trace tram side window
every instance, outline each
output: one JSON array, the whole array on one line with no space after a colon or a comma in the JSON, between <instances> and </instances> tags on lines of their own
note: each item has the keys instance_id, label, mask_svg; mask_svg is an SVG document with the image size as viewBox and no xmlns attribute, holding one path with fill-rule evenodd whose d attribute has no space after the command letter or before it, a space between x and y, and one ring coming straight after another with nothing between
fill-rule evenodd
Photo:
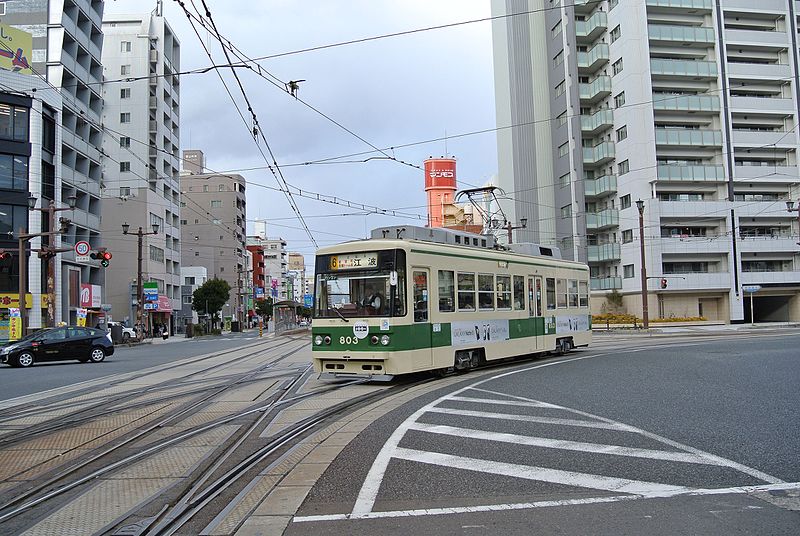
<instances>
[{"instance_id":1,"label":"tram side window","mask_svg":"<svg viewBox=\"0 0 800 536\"><path fill-rule=\"evenodd\" d=\"M439 312L455 312L455 291L454 272L439 270L438 273L438 280Z\"/></svg>"},{"instance_id":2,"label":"tram side window","mask_svg":"<svg viewBox=\"0 0 800 536\"><path fill-rule=\"evenodd\" d=\"M589 307L589 300L588 283L585 281L579 281L579 307Z\"/></svg>"},{"instance_id":3,"label":"tram side window","mask_svg":"<svg viewBox=\"0 0 800 536\"><path fill-rule=\"evenodd\" d=\"M573 307L578 308L578 281L571 278L568 282L569 285L568 290L569 303L569 307Z\"/></svg>"},{"instance_id":4,"label":"tram side window","mask_svg":"<svg viewBox=\"0 0 800 536\"><path fill-rule=\"evenodd\" d=\"M427 322L428 318L428 288L427 273L420 271L413 271L414 320L416 322Z\"/></svg>"},{"instance_id":5,"label":"tram side window","mask_svg":"<svg viewBox=\"0 0 800 536\"><path fill-rule=\"evenodd\" d=\"M567 279L557 279L557 284L556 288L557 294L557 308L567 308Z\"/></svg>"},{"instance_id":6,"label":"tram side window","mask_svg":"<svg viewBox=\"0 0 800 536\"><path fill-rule=\"evenodd\" d=\"M494 310L494 276L491 274L478 274L478 299L479 309L484 310Z\"/></svg>"},{"instance_id":7,"label":"tram side window","mask_svg":"<svg viewBox=\"0 0 800 536\"><path fill-rule=\"evenodd\" d=\"M511 299L512 295L511 284L511 276L503 275L497 275L497 309L511 309L512 302Z\"/></svg>"},{"instance_id":8,"label":"tram side window","mask_svg":"<svg viewBox=\"0 0 800 536\"><path fill-rule=\"evenodd\" d=\"M556 282L555 278L546 278L546 292L547 306L547 310L556 310Z\"/></svg>"},{"instance_id":9,"label":"tram side window","mask_svg":"<svg viewBox=\"0 0 800 536\"><path fill-rule=\"evenodd\" d=\"M469 273L458 273L457 277L458 287L458 309L460 310L475 311L475 274Z\"/></svg>"},{"instance_id":10,"label":"tram side window","mask_svg":"<svg viewBox=\"0 0 800 536\"><path fill-rule=\"evenodd\" d=\"M514 309L517 310L525 310L525 298L524 281L524 277L520 276L513 276Z\"/></svg>"}]
</instances>

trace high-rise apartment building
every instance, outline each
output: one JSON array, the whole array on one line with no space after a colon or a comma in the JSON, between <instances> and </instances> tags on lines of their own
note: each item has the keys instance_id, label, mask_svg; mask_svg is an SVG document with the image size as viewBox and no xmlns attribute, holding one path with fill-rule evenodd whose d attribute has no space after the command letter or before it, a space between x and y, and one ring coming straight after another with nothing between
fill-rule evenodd
<instances>
[{"instance_id":1,"label":"high-rise apartment building","mask_svg":"<svg viewBox=\"0 0 800 536\"><path fill-rule=\"evenodd\" d=\"M114 318L135 317L137 266L137 231L152 232L153 224L158 224L158 234L143 237L142 260L143 281L157 282L159 292L158 309L147 310L154 321L174 326L173 313L181 310L181 256L179 118L180 86L177 73L180 69L180 43L166 20L155 13L136 15L108 15L103 20L104 42L102 60L105 77L103 123L106 128L103 137L105 195L102 202L104 229L110 230L104 237L104 245L113 253L112 268L106 272L107 294ZM130 235L122 235L123 223L130 225Z\"/></svg>"},{"instance_id":2,"label":"high-rise apartment building","mask_svg":"<svg viewBox=\"0 0 800 536\"><path fill-rule=\"evenodd\" d=\"M258 288L264 288L264 297L271 297L276 301L292 300L289 290L288 275L288 254L286 248L287 242L281 238L269 238L264 235L247 236L247 249L253 254L253 285L258 293Z\"/></svg>"},{"instance_id":3,"label":"high-rise apartment building","mask_svg":"<svg viewBox=\"0 0 800 536\"><path fill-rule=\"evenodd\" d=\"M88 241L94 249L102 246L100 234L100 205L102 182L101 154L102 132L101 118L102 108L101 82L102 16L103 2L98 0L42 0L34 2L4 2L3 23L31 33L33 49L29 60L33 69L33 75L45 78L49 85L59 90L63 104L61 121L57 124L60 132L61 158L52 164L60 168L60 191L55 194L57 203L73 195L77 196L76 209L71 213L68 231L55 240L61 247L69 247L80 241ZM57 294L68 299L59 299L56 320L75 323L82 285L98 285L102 291L104 274L97 261L76 262L74 252L59 253L54 276ZM56 174L54 169L45 168L42 173ZM100 308L89 308L94 312L100 313Z\"/></svg>"},{"instance_id":4,"label":"high-rise apartment building","mask_svg":"<svg viewBox=\"0 0 800 536\"><path fill-rule=\"evenodd\" d=\"M247 286L246 280L249 276L245 252L246 242L246 191L244 177L236 174L182 174L181 179L181 230L183 239L182 256L184 266L206 266L209 278L218 278L227 281L231 287L229 307L223 309L223 314L232 316L236 320L244 322Z\"/></svg>"},{"instance_id":5,"label":"high-rise apartment building","mask_svg":"<svg viewBox=\"0 0 800 536\"><path fill-rule=\"evenodd\" d=\"M800 131L797 127L800 101L796 4L790 0L766 0L757 4L743 0L579 0L572 2L534 0L492 0L493 26L497 118L498 130L499 185L516 200L509 210L518 219L527 218L529 229L519 230L519 239L560 246L563 256L590 263L594 312L599 312L610 290L622 292L628 312L641 313L640 241L638 200L642 200L650 317L696 316L736 322L750 319L750 303L742 287L761 286L754 300L755 320L800 320L800 263L797 215L787 211L786 201L800 197L797 153Z\"/></svg>"}]
</instances>

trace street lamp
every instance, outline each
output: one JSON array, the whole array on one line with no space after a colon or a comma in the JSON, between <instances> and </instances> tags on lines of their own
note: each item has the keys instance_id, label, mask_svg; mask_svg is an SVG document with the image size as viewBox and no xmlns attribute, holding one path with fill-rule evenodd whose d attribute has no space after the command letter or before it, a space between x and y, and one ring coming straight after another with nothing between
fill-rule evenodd
<instances>
[{"instance_id":1,"label":"street lamp","mask_svg":"<svg viewBox=\"0 0 800 536\"><path fill-rule=\"evenodd\" d=\"M493 227L498 228L502 228L506 230L507 234L508 244L512 244L513 240L512 235L512 231L516 229L523 229L527 228L527 218L520 218L520 224L515 226L509 221L504 220L504 224L500 227L498 220L495 219L491 220Z\"/></svg>"},{"instance_id":2,"label":"street lamp","mask_svg":"<svg viewBox=\"0 0 800 536\"><path fill-rule=\"evenodd\" d=\"M138 329L142 329L142 316L144 300L143 297L142 273L143 251L143 237L145 236L158 234L159 224L155 223L152 224L152 232L144 232L141 225L136 233L129 233L130 226L127 222L122 224L123 235L133 234L138 237L137 254L137 299L136 322Z\"/></svg>"},{"instance_id":3,"label":"street lamp","mask_svg":"<svg viewBox=\"0 0 800 536\"><path fill-rule=\"evenodd\" d=\"M798 231L800 237L800 200L798 203L798 207L794 209L794 202L790 200L786 200L787 211L790 212L797 212L798 214ZM800 245L800 241L798 241L798 245Z\"/></svg>"},{"instance_id":4,"label":"street lamp","mask_svg":"<svg viewBox=\"0 0 800 536\"><path fill-rule=\"evenodd\" d=\"M649 329L648 299L647 278L645 257L644 228L644 223L643 216L645 202L639 198L636 202L636 204L639 214L640 246L641 268L641 283L642 305L642 311L643 325L644 329Z\"/></svg>"}]
</instances>

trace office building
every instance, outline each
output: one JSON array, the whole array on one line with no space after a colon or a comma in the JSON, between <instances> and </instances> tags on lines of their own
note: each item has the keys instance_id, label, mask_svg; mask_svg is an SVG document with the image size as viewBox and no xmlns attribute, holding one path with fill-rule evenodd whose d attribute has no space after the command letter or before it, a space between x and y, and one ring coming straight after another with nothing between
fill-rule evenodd
<instances>
[{"instance_id":1,"label":"office building","mask_svg":"<svg viewBox=\"0 0 800 536\"><path fill-rule=\"evenodd\" d=\"M766 0L757 4L743 0L584 0L569 2L492 0L493 28L497 119L498 129L499 185L516 200L506 209L518 220L527 218L529 228L517 231L518 240L560 246L563 256L590 263L593 312L601 312L608 291L621 292L627 312L642 314L639 215L637 201L642 200L650 317L701 317L736 322L751 320L746 287L760 286L754 300L755 320L800 320L800 265L797 214L787 211L786 202L800 197L797 155L799 107L797 25L794 2Z\"/></svg>"},{"instance_id":2,"label":"office building","mask_svg":"<svg viewBox=\"0 0 800 536\"><path fill-rule=\"evenodd\" d=\"M103 67L106 81L103 86L103 122L106 128L103 135L105 196L102 201L103 227L109 231L104 237L104 244L113 254L112 267L106 274L107 294L114 318L135 318L137 267L137 231L152 232L153 225L159 225L157 234L143 237L142 260L143 281L157 282L159 299L147 313L153 322L174 326L173 312L181 310L181 260L179 126L180 82L175 73L180 70L180 43L166 20L155 13L136 15L108 15L103 20ZM123 223L130 225L130 235L122 235Z\"/></svg>"},{"instance_id":3,"label":"office building","mask_svg":"<svg viewBox=\"0 0 800 536\"><path fill-rule=\"evenodd\" d=\"M253 255L253 284L258 294L258 288L264 288L264 297L272 297L274 301L283 301L292 299L289 289L288 254L286 250L286 241L281 238L269 238L261 235L247 236L247 248Z\"/></svg>"}]
</instances>

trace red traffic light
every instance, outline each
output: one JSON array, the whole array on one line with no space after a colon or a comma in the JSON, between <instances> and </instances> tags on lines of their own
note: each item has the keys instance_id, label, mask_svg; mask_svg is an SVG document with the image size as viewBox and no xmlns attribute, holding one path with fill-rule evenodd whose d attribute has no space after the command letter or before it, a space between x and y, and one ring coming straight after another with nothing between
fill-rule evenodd
<instances>
[{"instance_id":1,"label":"red traffic light","mask_svg":"<svg viewBox=\"0 0 800 536\"><path fill-rule=\"evenodd\" d=\"M668 284L666 278L662 278L660 282L660 285L662 289L666 289Z\"/></svg>"},{"instance_id":2,"label":"red traffic light","mask_svg":"<svg viewBox=\"0 0 800 536\"><path fill-rule=\"evenodd\" d=\"M2 251L0 249L0 260L4 260L9 259L13 256L12 255L10 252Z\"/></svg>"},{"instance_id":3,"label":"red traffic light","mask_svg":"<svg viewBox=\"0 0 800 536\"><path fill-rule=\"evenodd\" d=\"M102 251L101 254L101 258L104 260L109 260L112 258L112 254L108 251Z\"/></svg>"}]
</instances>

